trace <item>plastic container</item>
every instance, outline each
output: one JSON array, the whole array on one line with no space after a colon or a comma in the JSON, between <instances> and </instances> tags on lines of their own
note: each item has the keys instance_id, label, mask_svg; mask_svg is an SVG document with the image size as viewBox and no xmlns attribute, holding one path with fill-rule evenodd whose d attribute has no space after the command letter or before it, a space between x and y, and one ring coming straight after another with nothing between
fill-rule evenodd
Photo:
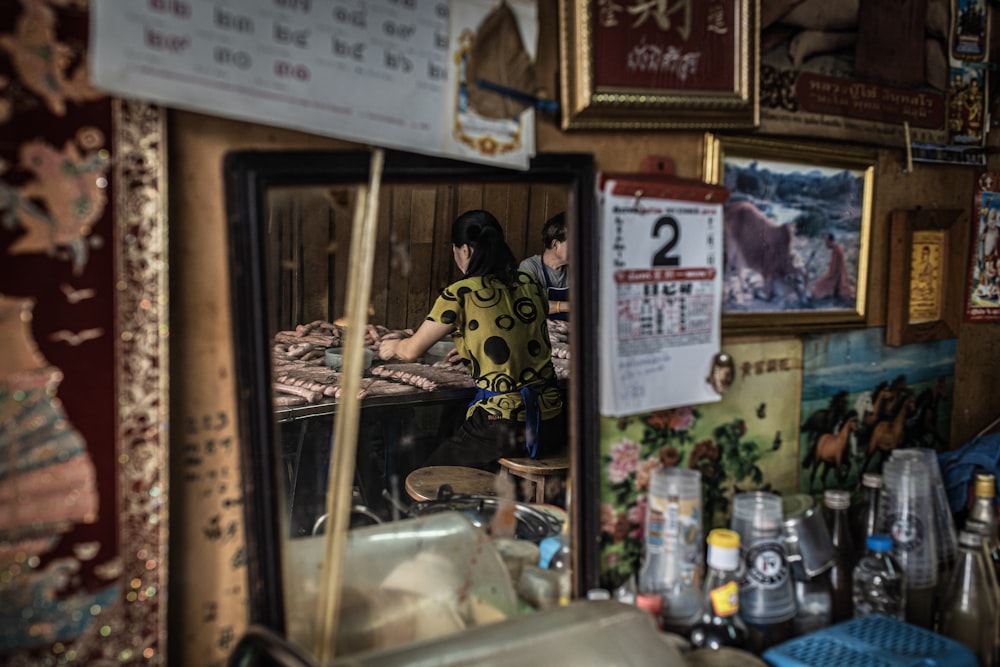
<instances>
[{"instance_id":1,"label":"plastic container","mask_svg":"<svg viewBox=\"0 0 1000 667\"><path fill-rule=\"evenodd\" d=\"M649 597L659 597L661 601L660 612L664 627L684 634L699 619L701 606L701 574L703 565L702 509L701 474L696 470L680 468L663 468L654 471L651 477L646 520L646 541L643 562L639 575L639 593Z\"/></svg>"},{"instance_id":2,"label":"plastic container","mask_svg":"<svg viewBox=\"0 0 1000 667\"><path fill-rule=\"evenodd\" d=\"M518 601L505 563L491 539L459 512L444 512L350 531L345 555L336 655L344 655L437 637L486 623L502 620L518 613ZM288 540L283 556L287 636L294 643L312 649L325 536Z\"/></svg>"},{"instance_id":3,"label":"plastic container","mask_svg":"<svg viewBox=\"0 0 1000 667\"><path fill-rule=\"evenodd\" d=\"M930 474L935 526L936 526L936 544L939 561L944 561L948 566L948 570L955 559L958 551L958 544L957 533L938 461L936 452L929 448L908 448L893 450L890 459L913 457L924 461Z\"/></svg>"},{"instance_id":4,"label":"plastic container","mask_svg":"<svg viewBox=\"0 0 1000 667\"><path fill-rule=\"evenodd\" d=\"M764 492L751 492L734 494L731 521L731 528L740 534L742 555L746 576L740 590L741 612L748 625L764 626L789 621L796 615L796 605L792 581L783 542L783 515L781 498L775 494Z\"/></svg>"},{"instance_id":5,"label":"plastic container","mask_svg":"<svg viewBox=\"0 0 1000 667\"><path fill-rule=\"evenodd\" d=\"M340 658L334 661L334 667L481 667L524 667L528 665L572 665L576 667L682 667L687 664L668 634L658 632L652 616L634 606L612 601L577 600L565 606L556 606L487 626L476 627L462 633L413 645Z\"/></svg>"},{"instance_id":6,"label":"plastic container","mask_svg":"<svg viewBox=\"0 0 1000 667\"><path fill-rule=\"evenodd\" d=\"M820 631L793 639L768 649L762 656L771 667L930 667L977 667L975 655L966 647L950 639L913 625L880 615L869 615L834 625Z\"/></svg>"},{"instance_id":7,"label":"plastic container","mask_svg":"<svg viewBox=\"0 0 1000 667\"><path fill-rule=\"evenodd\" d=\"M893 554L903 569L906 579L906 621L933 631L937 604L937 588L940 577L940 563L938 555L937 523L932 489L932 471L923 457L891 457L883 466L883 487L880 511L880 530L893 538Z\"/></svg>"},{"instance_id":8,"label":"plastic container","mask_svg":"<svg viewBox=\"0 0 1000 667\"><path fill-rule=\"evenodd\" d=\"M877 534L867 538L867 552L859 561L853 572L853 604L855 617L878 614L900 620L904 619L906 589L904 573L899 563L892 555L892 539L886 535Z\"/></svg>"}]
</instances>

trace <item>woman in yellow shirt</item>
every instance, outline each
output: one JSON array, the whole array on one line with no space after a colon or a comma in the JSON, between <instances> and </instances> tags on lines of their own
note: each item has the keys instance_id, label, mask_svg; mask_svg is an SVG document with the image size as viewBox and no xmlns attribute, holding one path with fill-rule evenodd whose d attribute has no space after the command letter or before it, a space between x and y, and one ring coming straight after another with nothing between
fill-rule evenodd
<instances>
[{"instance_id":1,"label":"woman in yellow shirt","mask_svg":"<svg viewBox=\"0 0 1000 667\"><path fill-rule=\"evenodd\" d=\"M432 453L427 465L465 465L496 471L500 457L536 457L561 451L565 447L566 429L563 400L555 378L546 320L548 301L544 289L531 274L517 270L515 257L504 239L502 227L493 215L481 209L461 214L452 225L453 260L465 276L443 290L423 323L411 338L382 341L379 354L382 359L416 360L437 341L450 334L463 363L468 367L478 389L458 433Z\"/></svg>"}]
</instances>

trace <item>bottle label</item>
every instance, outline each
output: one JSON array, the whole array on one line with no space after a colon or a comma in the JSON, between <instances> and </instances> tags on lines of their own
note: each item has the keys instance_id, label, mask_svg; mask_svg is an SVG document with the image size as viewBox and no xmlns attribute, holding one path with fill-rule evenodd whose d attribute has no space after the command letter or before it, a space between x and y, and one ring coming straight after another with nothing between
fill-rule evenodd
<instances>
[{"instance_id":1,"label":"bottle label","mask_svg":"<svg viewBox=\"0 0 1000 667\"><path fill-rule=\"evenodd\" d=\"M738 612L739 608L739 588L736 581L731 581L710 591L710 597L713 610L715 615L721 617L728 617Z\"/></svg>"},{"instance_id":2,"label":"bottle label","mask_svg":"<svg viewBox=\"0 0 1000 667\"><path fill-rule=\"evenodd\" d=\"M747 578L755 584L763 588L778 588L786 582L788 575L787 561L782 546L776 542L762 542L751 547L746 553Z\"/></svg>"},{"instance_id":3,"label":"bottle label","mask_svg":"<svg viewBox=\"0 0 1000 667\"><path fill-rule=\"evenodd\" d=\"M905 514L895 513L888 517L891 535L894 541L894 548L907 553L919 550L923 545L925 533L923 523L914 513Z\"/></svg>"},{"instance_id":4,"label":"bottle label","mask_svg":"<svg viewBox=\"0 0 1000 667\"><path fill-rule=\"evenodd\" d=\"M649 551L662 552L664 545L664 516L661 510L650 502L647 512L647 517L646 536L647 548Z\"/></svg>"}]
</instances>

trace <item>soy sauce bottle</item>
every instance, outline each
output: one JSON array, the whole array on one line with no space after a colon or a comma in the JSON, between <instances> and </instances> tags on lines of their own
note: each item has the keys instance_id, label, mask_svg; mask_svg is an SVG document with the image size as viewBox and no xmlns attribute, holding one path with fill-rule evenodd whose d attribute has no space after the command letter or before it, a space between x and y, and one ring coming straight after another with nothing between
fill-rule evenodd
<instances>
[{"instance_id":1,"label":"soy sauce bottle","mask_svg":"<svg viewBox=\"0 0 1000 667\"><path fill-rule=\"evenodd\" d=\"M739 568L741 563L739 534L729 529L713 529L708 536L708 569L703 588L702 618L693 626L689 637L693 646L717 649L724 647L746 648L749 641L748 630L739 612Z\"/></svg>"}]
</instances>

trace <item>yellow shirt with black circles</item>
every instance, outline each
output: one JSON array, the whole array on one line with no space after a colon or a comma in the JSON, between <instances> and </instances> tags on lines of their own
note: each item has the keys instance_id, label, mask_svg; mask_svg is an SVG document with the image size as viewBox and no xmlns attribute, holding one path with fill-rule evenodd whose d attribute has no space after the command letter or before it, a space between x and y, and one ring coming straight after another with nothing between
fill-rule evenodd
<instances>
[{"instance_id":1,"label":"yellow shirt with black circles","mask_svg":"<svg viewBox=\"0 0 1000 667\"><path fill-rule=\"evenodd\" d=\"M523 386L535 385L539 392L539 402L542 420L557 416L562 408L562 399L556 385L546 318L548 303L544 290L534 277L518 270L514 286L509 286L493 276L476 276L464 278L444 288L426 319L455 326L453 339L458 352L466 364L477 386L501 395L488 397L470 406L467 417L478 407L503 418L524 421L523 400L519 392Z\"/></svg>"}]
</instances>

